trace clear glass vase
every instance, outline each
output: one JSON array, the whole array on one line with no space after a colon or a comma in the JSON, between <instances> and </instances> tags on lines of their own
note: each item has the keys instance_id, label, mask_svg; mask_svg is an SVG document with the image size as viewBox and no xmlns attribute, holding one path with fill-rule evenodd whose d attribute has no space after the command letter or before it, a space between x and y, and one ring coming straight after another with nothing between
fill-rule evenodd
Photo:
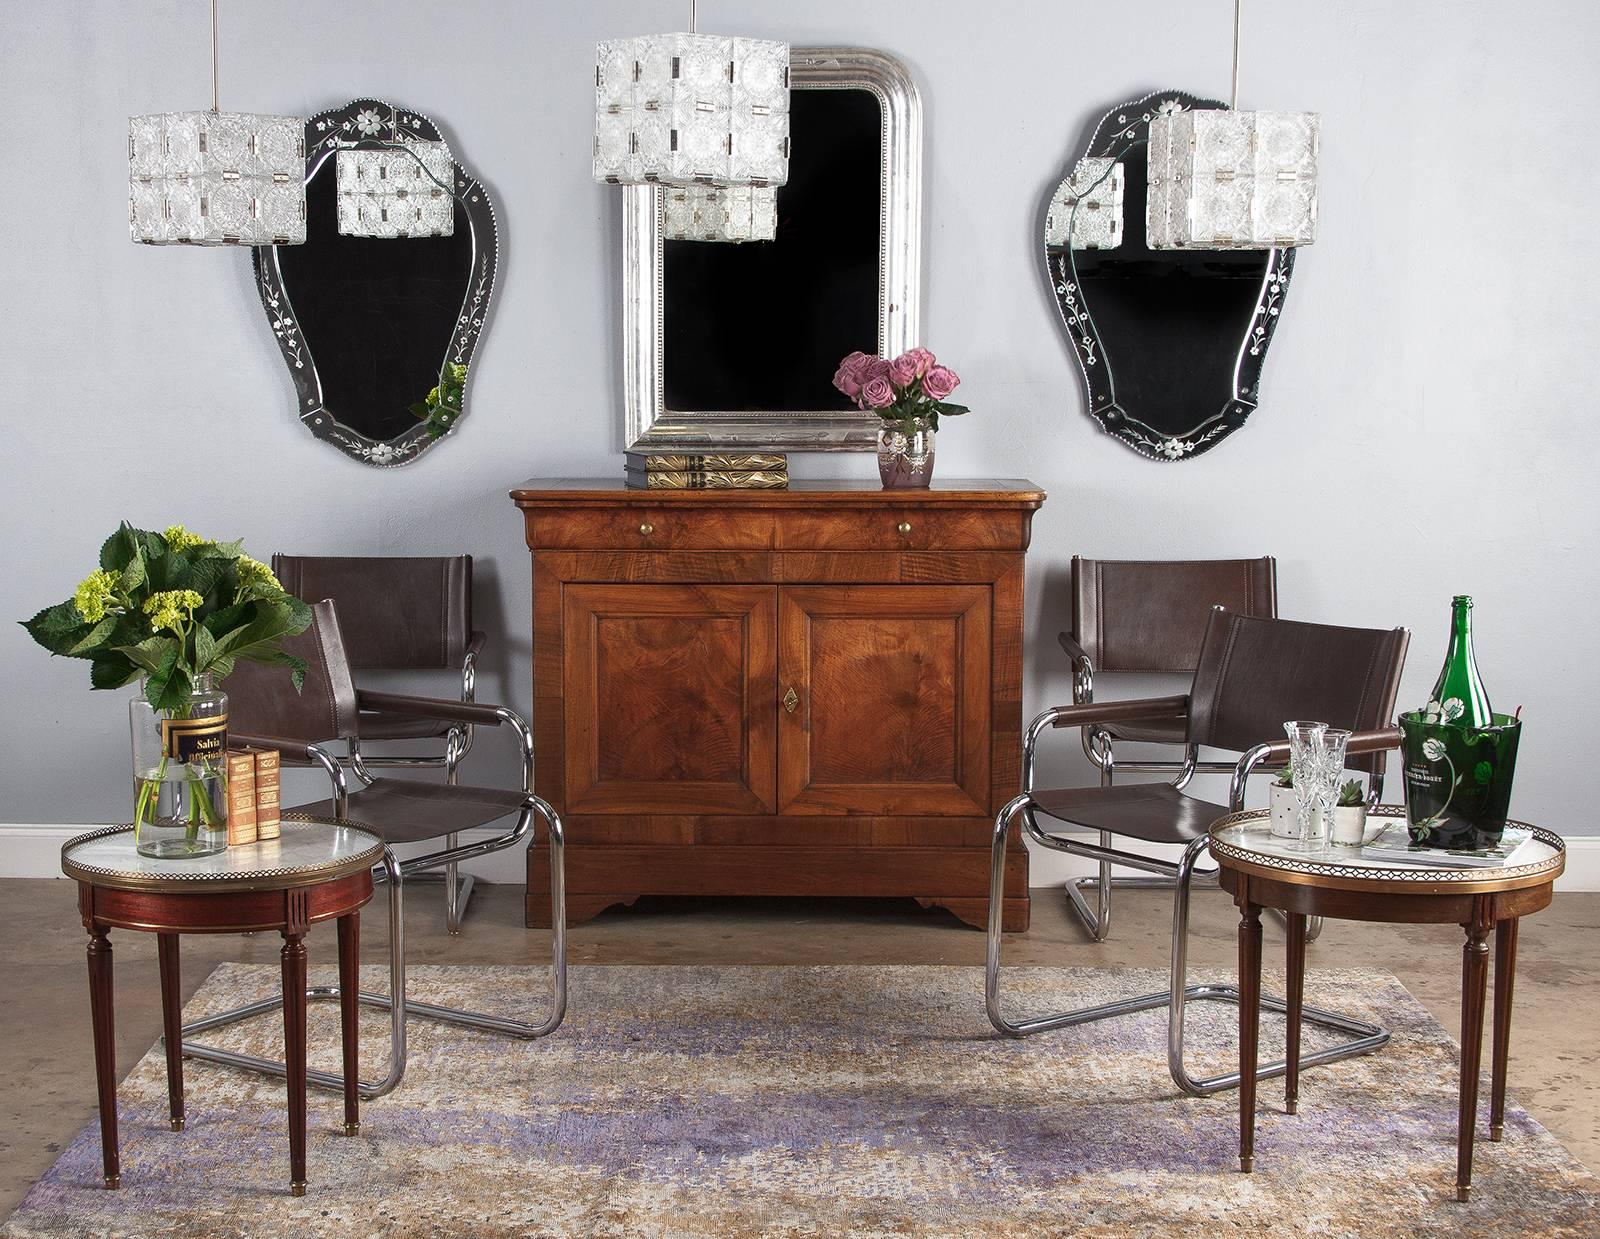
<instances>
[{"instance_id":1,"label":"clear glass vase","mask_svg":"<svg viewBox=\"0 0 1600 1239\"><path fill-rule=\"evenodd\" d=\"M129 704L135 799L135 849L142 855L164 858L198 857L222 851L227 845L226 767L228 698L214 686L210 675L199 676L186 706L158 712L147 701L142 690Z\"/></svg>"},{"instance_id":2,"label":"clear glass vase","mask_svg":"<svg viewBox=\"0 0 1600 1239\"><path fill-rule=\"evenodd\" d=\"M883 489L926 488L930 485L934 465L935 445L935 431L927 421L919 417L906 422L885 420L880 423L877 435L877 458Z\"/></svg>"}]
</instances>

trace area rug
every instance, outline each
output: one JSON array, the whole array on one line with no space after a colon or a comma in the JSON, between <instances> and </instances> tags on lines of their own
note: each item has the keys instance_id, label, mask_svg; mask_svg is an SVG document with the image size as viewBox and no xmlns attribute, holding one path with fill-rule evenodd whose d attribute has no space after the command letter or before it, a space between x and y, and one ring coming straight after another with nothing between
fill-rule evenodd
<instances>
[{"instance_id":1,"label":"area rug","mask_svg":"<svg viewBox=\"0 0 1600 1239\"><path fill-rule=\"evenodd\" d=\"M1457 1051L1449 1036L1391 975L1356 972L1319 973L1306 998L1394 1028L1394 1042L1378 1054L1305 1073L1299 1116L1283 1115L1281 1081L1263 1084L1254 1175L1237 1173L1237 1096L1194 1099L1177 1095L1164 1069L1164 1017L1158 1012L1013 1041L996 1038L983 1015L981 971L965 967L834 967L585 967L572 971L570 1015L555 1036L528 1044L414 1020L408 1076L395 1094L365 1106L361 1134L342 1137L338 1097L312 1092L308 1196L289 1197L282 1083L203 1063L188 1063L188 1130L167 1130L162 1052L154 1047L121 1086L122 1190L100 1190L98 1126L85 1128L0 1231L5 1236L769 1236L1392 1236L1593 1236L1600 1233L1600 1183L1519 1107L1510 1107L1503 1143L1480 1141L1473 1201L1453 1202ZM539 968L412 968L415 998L514 1014L536 1005L546 976ZM1029 1014L1160 988L1164 973L1023 968L1008 972L1008 1009ZM222 965L188 1007L190 1018L276 989L275 967ZM1225 1067L1237 1034L1235 1009L1210 1002L1191 1008L1193 1043L1214 1047L1199 1066ZM268 1016L216 1038L252 1053L277 1054L281 1024ZM336 1008L317 1003L311 1017L315 1065L338 1069ZM378 1073L385 1027L379 1012L362 1024L365 1074ZM1264 1050L1281 1053L1281 1021L1264 1024Z\"/></svg>"}]
</instances>

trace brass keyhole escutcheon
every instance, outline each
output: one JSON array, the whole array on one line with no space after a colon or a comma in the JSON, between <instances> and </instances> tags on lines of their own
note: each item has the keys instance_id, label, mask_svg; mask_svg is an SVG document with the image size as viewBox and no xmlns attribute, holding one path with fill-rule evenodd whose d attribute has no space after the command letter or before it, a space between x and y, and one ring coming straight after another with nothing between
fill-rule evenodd
<instances>
[{"instance_id":1,"label":"brass keyhole escutcheon","mask_svg":"<svg viewBox=\"0 0 1600 1239\"><path fill-rule=\"evenodd\" d=\"M799 703L799 698L793 686L790 686L782 699L782 703L788 713L793 714Z\"/></svg>"},{"instance_id":2,"label":"brass keyhole escutcheon","mask_svg":"<svg viewBox=\"0 0 1600 1239\"><path fill-rule=\"evenodd\" d=\"M639 527L639 533L644 536L650 536L655 531L652 523L642 523Z\"/></svg>"},{"instance_id":3,"label":"brass keyhole escutcheon","mask_svg":"<svg viewBox=\"0 0 1600 1239\"><path fill-rule=\"evenodd\" d=\"M897 526L897 531L902 535L909 535L912 530L912 526L910 522L906 521L902 521Z\"/></svg>"}]
</instances>

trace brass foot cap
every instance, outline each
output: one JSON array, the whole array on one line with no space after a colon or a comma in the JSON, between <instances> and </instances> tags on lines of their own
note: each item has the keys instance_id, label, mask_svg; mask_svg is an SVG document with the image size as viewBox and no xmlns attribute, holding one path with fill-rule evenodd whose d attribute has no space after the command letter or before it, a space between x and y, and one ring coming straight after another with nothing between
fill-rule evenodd
<instances>
[{"instance_id":1,"label":"brass foot cap","mask_svg":"<svg viewBox=\"0 0 1600 1239\"><path fill-rule=\"evenodd\" d=\"M1490 1140L1494 1142L1500 1142L1503 1137L1503 1126L1497 1125L1493 1125L1490 1129Z\"/></svg>"},{"instance_id":2,"label":"brass foot cap","mask_svg":"<svg viewBox=\"0 0 1600 1239\"><path fill-rule=\"evenodd\" d=\"M107 1190L116 1190L120 1188L120 1174L116 1175L109 1175L104 1177L104 1188Z\"/></svg>"},{"instance_id":3,"label":"brass foot cap","mask_svg":"<svg viewBox=\"0 0 1600 1239\"><path fill-rule=\"evenodd\" d=\"M305 1197L307 1184L303 1181L291 1182L290 1189L290 1194L294 1197Z\"/></svg>"},{"instance_id":4,"label":"brass foot cap","mask_svg":"<svg viewBox=\"0 0 1600 1239\"><path fill-rule=\"evenodd\" d=\"M344 1123L344 1134L347 1136L354 1136L360 1133L360 1125L359 1121L348 1121Z\"/></svg>"},{"instance_id":5,"label":"brass foot cap","mask_svg":"<svg viewBox=\"0 0 1600 1239\"><path fill-rule=\"evenodd\" d=\"M1240 1168L1242 1173L1253 1173L1253 1156L1247 1157L1240 1157Z\"/></svg>"},{"instance_id":6,"label":"brass foot cap","mask_svg":"<svg viewBox=\"0 0 1600 1239\"><path fill-rule=\"evenodd\" d=\"M185 1130L186 1122L185 1117L179 1116L170 1119L169 1123L170 1129L175 1132L181 1132Z\"/></svg>"},{"instance_id":7,"label":"brass foot cap","mask_svg":"<svg viewBox=\"0 0 1600 1239\"><path fill-rule=\"evenodd\" d=\"M1293 1100L1286 1102L1285 1111L1287 1115L1297 1115L1298 1109L1298 1102Z\"/></svg>"},{"instance_id":8,"label":"brass foot cap","mask_svg":"<svg viewBox=\"0 0 1600 1239\"><path fill-rule=\"evenodd\" d=\"M1471 1185L1458 1185L1456 1193L1456 1198L1457 1202L1465 1203L1469 1201L1471 1190Z\"/></svg>"}]
</instances>

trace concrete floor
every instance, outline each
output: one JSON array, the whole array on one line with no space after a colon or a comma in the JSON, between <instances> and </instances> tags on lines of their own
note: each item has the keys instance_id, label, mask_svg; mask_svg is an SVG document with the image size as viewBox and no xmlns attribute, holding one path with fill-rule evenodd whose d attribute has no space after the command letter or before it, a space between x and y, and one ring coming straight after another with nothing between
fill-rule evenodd
<instances>
[{"instance_id":1,"label":"concrete floor","mask_svg":"<svg viewBox=\"0 0 1600 1239\"><path fill-rule=\"evenodd\" d=\"M94 1085L83 946L74 885L68 881L0 879L0 1135L0 1218L5 1217L76 1132L94 1116ZM631 910L613 910L570 931L569 954L573 964L982 964L984 937L940 910L921 910L912 901L692 900L643 900ZM1566 894L1522 927L1510 1085L1512 1094L1582 1161L1600 1171L1600 1040L1600 894ZM1167 963L1171 904L1160 892L1119 892L1111 942L1088 944L1058 891L1035 891L1033 929L1007 938L1007 963L1161 969ZM1309 967L1370 967L1391 970L1446 1028L1458 1032L1461 931L1454 927L1390 927L1331 922L1309 954ZM549 933L521 927L522 889L515 886L479 886L462 937L445 935L438 888L422 887L408 902L409 958L418 963L543 962ZM114 931L118 1075L128 1071L161 1035L154 936ZM1195 898L1190 958L1194 976L1232 977L1237 915L1220 891ZM274 935L184 938L185 999L221 961L277 963L279 941ZM387 958L383 917L363 917L363 957L370 963ZM313 964L333 962L333 929L322 926L309 938ZM1268 920L1268 959L1282 944L1282 923Z\"/></svg>"}]
</instances>

